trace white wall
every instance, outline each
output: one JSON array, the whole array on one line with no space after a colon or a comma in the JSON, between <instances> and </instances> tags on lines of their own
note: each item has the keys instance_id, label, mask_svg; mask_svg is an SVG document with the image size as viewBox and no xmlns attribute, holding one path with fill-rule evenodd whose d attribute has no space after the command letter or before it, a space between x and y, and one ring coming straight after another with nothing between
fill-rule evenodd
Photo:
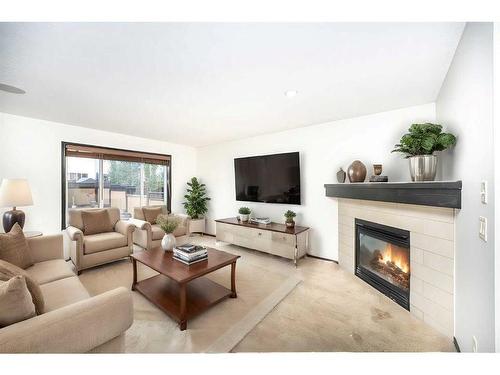
<instances>
[{"instance_id":1,"label":"white wall","mask_svg":"<svg viewBox=\"0 0 500 375\"><path fill-rule=\"evenodd\" d=\"M500 23L495 23L494 26L494 96L494 145L499 148L500 145L500 94L500 70ZM500 352L500 246L499 241L495 241L495 305L496 347L496 352ZM500 153L497 149L494 156L495 164L495 191L495 196L499 196L500 192ZM500 217L500 201L495 199L495 216L496 218ZM495 232L500 233L500 220L495 220Z\"/></svg>"},{"instance_id":2,"label":"white wall","mask_svg":"<svg viewBox=\"0 0 500 375\"><path fill-rule=\"evenodd\" d=\"M488 23L468 23L436 102L436 120L458 136L458 142L452 153L442 155L442 170L444 179L459 179L463 180L462 201L462 210L458 212L456 228L455 284L455 335L462 351L472 351L472 336L477 337L479 351L495 351L494 336L495 331L494 320L494 211L493 118L493 48L493 25ZM478 235L478 216L485 216L488 221L488 242L483 242ZM480 203L480 184L482 180L488 181L490 189L487 205Z\"/></svg>"},{"instance_id":3,"label":"white wall","mask_svg":"<svg viewBox=\"0 0 500 375\"><path fill-rule=\"evenodd\" d=\"M247 206L251 208L255 216L268 216L274 221L283 222L283 214L288 208L298 212L297 223L311 227L310 254L331 259L338 260L337 207L337 200L325 197L324 183L336 183L335 175L341 165L346 171L349 164L356 159L360 159L368 168L367 178L373 173L372 163L383 163L383 174L389 176L390 181L409 181L408 163L401 156L389 153L412 122L435 121L435 104L427 104L408 108L328 123L203 147L198 149L197 174L206 185L210 198L207 232L214 234L216 229L213 219L236 216L238 207ZM300 151L301 158L302 206L297 206L244 202L235 201L235 188L233 159L237 157L293 151Z\"/></svg>"},{"instance_id":4,"label":"white wall","mask_svg":"<svg viewBox=\"0 0 500 375\"><path fill-rule=\"evenodd\" d=\"M25 230L39 230L45 233L54 233L60 231L61 227L61 141L81 143L142 151L168 154L172 155L172 211L177 212L184 212L182 204L186 183L196 173L196 150L192 147L130 136L29 118L0 113L0 178L27 178L30 184L34 202L34 206L21 208L26 214ZM0 208L0 215L9 208Z\"/></svg>"}]
</instances>

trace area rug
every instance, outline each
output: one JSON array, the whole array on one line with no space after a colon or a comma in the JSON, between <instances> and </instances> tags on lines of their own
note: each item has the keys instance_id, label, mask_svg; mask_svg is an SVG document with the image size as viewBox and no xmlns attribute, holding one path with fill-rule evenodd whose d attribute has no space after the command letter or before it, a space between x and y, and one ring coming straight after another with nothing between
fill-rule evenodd
<instances>
[{"instance_id":1,"label":"area rug","mask_svg":"<svg viewBox=\"0 0 500 375\"><path fill-rule=\"evenodd\" d=\"M177 323L137 292L133 292L134 310L134 323L125 335L125 353L159 353L228 352L233 348L284 298L300 283L301 279L279 272L269 272L269 269L259 266L258 262L252 261L252 255L247 256L246 250L230 245L217 248L242 256L237 262L236 273L236 282L238 298L225 300L188 322L188 330L180 331ZM82 272L80 279L91 295L96 295L120 286L130 288L132 281L132 265L130 261L124 260ZM208 275L210 279L230 288L230 266ZM155 275L156 272L138 263L138 280ZM210 246L214 240L206 239ZM196 243L204 240L196 239Z\"/></svg>"}]
</instances>

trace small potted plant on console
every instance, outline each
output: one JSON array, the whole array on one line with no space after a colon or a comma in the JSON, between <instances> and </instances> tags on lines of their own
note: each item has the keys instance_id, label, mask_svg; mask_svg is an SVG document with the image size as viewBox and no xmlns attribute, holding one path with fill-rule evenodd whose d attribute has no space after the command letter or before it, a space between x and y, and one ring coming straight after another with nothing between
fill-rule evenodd
<instances>
[{"instance_id":1,"label":"small potted plant on console","mask_svg":"<svg viewBox=\"0 0 500 375\"><path fill-rule=\"evenodd\" d=\"M247 207L240 207L238 212L239 214L239 220L243 221L241 222L246 222L249 220L249 216L251 212L251 210Z\"/></svg>"},{"instance_id":2,"label":"small potted plant on console","mask_svg":"<svg viewBox=\"0 0 500 375\"><path fill-rule=\"evenodd\" d=\"M296 213L290 210L289 210L284 213L284 217L286 218L285 223L287 228L293 228L295 225L294 217L296 217Z\"/></svg>"}]
</instances>

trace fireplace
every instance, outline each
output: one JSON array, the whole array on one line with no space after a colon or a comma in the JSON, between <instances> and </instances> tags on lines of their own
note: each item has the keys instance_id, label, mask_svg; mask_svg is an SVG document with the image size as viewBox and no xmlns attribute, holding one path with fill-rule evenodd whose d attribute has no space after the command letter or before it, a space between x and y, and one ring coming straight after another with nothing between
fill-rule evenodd
<instances>
[{"instance_id":1,"label":"fireplace","mask_svg":"<svg viewBox=\"0 0 500 375\"><path fill-rule=\"evenodd\" d=\"M366 282L380 291L403 307L409 310L410 279L410 234L408 231L379 224L359 219L355 219L355 234L356 238L355 251L355 274Z\"/></svg>"}]
</instances>

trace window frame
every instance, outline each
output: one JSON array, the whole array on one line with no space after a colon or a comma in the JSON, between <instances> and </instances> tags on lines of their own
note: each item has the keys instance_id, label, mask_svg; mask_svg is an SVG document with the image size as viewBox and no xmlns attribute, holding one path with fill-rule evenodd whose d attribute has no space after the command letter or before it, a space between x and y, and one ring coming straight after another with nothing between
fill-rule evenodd
<instances>
[{"instance_id":1,"label":"window frame","mask_svg":"<svg viewBox=\"0 0 500 375\"><path fill-rule=\"evenodd\" d=\"M67 205L66 198L67 179L66 172L66 149L68 145L97 148L104 150L110 150L115 152L134 153L150 155L154 158L154 156L160 156L168 158L169 160L165 170L165 178L167 183L165 187L167 195L167 199L166 203L168 212L171 212L172 179L172 155L132 150L87 144L63 141L61 143L61 228L62 230L66 229L66 214L67 210L66 203ZM102 190L99 185L99 194L102 194ZM99 184L104 181L101 177L99 183ZM100 159L104 161L109 159Z\"/></svg>"}]
</instances>

